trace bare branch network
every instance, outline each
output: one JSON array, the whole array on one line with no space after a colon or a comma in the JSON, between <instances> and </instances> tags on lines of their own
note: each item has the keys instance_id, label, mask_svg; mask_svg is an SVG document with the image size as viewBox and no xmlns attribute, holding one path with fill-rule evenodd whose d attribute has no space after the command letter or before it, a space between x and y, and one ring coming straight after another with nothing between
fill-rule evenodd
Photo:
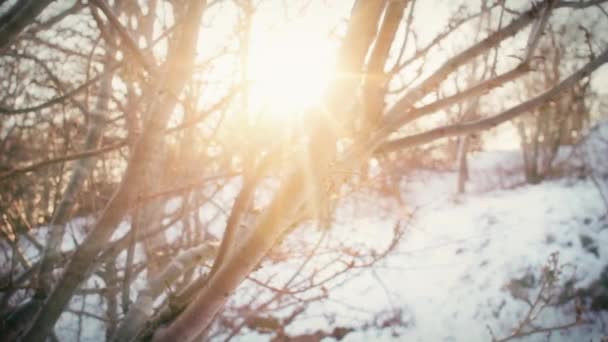
<instances>
[{"instance_id":1,"label":"bare branch network","mask_svg":"<svg viewBox=\"0 0 608 342\"><path fill-rule=\"evenodd\" d=\"M58 340L55 328L63 315L74 315L78 339L83 335L83 320L96 320L108 341L170 341L227 340L253 330L282 342L296 338L286 327L304 317L310 304L322 302L363 269L373 269L398 248L413 214L405 205L395 181L398 163L442 144L457 146L461 176L459 192L465 192L467 152L477 147L475 137L493 134L495 126L520 122L520 133L527 144L530 179L539 179L549 167L559 144L582 132L586 120L568 112L587 110L590 77L608 61L608 46L601 29L605 23L605 1L541 0L516 9L507 1L461 1L457 5L438 2L432 6L446 6L441 22L429 17L422 1L355 0L351 2L246 0L45 1L0 1L0 207L2 266L0 270L0 337L17 341ZM331 233L340 205L368 190L397 197L401 219L386 230L381 246L359 244ZM409 322L398 308L356 326L335 326L298 337L315 341L327 337L341 338L356 329L405 327ZM529 316L513 335L496 341L534 333ZM554 153L548 162L537 162L542 148ZM101 303L97 312L88 306L93 297ZM279 39L283 45L273 49L271 39ZM598 20L576 19L593 13ZM540 296L530 310L543 303ZM530 165L546 165L539 171Z\"/></svg>"}]
</instances>

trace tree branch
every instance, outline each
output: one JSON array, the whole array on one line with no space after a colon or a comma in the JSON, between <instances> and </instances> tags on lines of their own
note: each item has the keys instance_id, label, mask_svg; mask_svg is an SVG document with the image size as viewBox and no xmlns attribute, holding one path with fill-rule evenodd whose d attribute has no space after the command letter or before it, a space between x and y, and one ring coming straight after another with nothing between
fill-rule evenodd
<instances>
[{"instance_id":1,"label":"tree branch","mask_svg":"<svg viewBox=\"0 0 608 342\"><path fill-rule=\"evenodd\" d=\"M510 120L539 106L553 99L563 91L572 87L583 78L588 76L595 70L608 61L608 50L605 50L603 53L570 76L546 92L534 98L501 113L491 117L471 122L440 127L423 133L413 135L390 141L381 146L377 152L381 154L384 153L417 145L425 144L434 140L446 137L467 134L491 128Z\"/></svg>"}]
</instances>

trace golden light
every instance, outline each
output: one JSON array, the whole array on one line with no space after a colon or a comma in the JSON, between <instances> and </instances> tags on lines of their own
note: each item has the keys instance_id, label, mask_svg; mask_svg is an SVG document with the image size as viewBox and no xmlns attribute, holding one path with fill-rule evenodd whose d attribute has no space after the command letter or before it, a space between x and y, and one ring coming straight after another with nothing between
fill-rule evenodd
<instances>
[{"instance_id":1,"label":"golden light","mask_svg":"<svg viewBox=\"0 0 608 342\"><path fill-rule=\"evenodd\" d=\"M305 25L283 29L272 32L254 33L252 37L248 65L248 77L250 81L250 108L259 115L268 116L279 121L289 120L308 108L320 102L330 80L333 67L335 48L327 36L315 30L313 22Z\"/></svg>"}]
</instances>

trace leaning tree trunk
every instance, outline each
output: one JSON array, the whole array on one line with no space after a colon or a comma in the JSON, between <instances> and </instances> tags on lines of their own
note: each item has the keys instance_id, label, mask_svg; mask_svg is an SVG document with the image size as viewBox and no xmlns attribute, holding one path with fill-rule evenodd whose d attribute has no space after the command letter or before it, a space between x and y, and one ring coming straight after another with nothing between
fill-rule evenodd
<instances>
[{"instance_id":1,"label":"leaning tree trunk","mask_svg":"<svg viewBox=\"0 0 608 342\"><path fill-rule=\"evenodd\" d=\"M360 77L365 61L365 57L373 42L385 2L380 0L356 2L339 60L342 74L347 76L347 79L338 80L329 94L329 107L332 118L317 117L310 128L311 145L308 152L314 159L304 160L304 164L294 168L282 179L280 188L268 208L258 217L251 236L239 251L228 255L228 257L200 291L198 295L187 307L168 327L159 329L154 335L153 341L191 341L202 333L211 323L215 315L240 283L258 264L262 258L297 216L303 206L311 206L310 200L315 199L324 192L325 181L329 179L331 167L336 156L335 144L340 134L345 134L339 128L335 130L331 120L337 120L344 125L348 112L344 112L343 108L357 105L348 100L360 84Z\"/></svg>"},{"instance_id":2,"label":"leaning tree trunk","mask_svg":"<svg viewBox=\"0 0 608 342\"><path fill-rule=\"evenodd\" d=\"M49 228L44 253L42 257L39 273L40 280L39 291L43 291L45 298L52 286L53 281L51 274L54 264L58 261L61 250L61 244L65 232L66 222L70 217L73 208L80 190L84 181L94 166L96 160L95 156L78 160L75 164L73 174L69 180L66 188L49 224ZM105 60L104 69L102 72L103 76L100 83L100 88L95 109L91 114L88 122L89 126L84 146L84 150L91 150L96 148L100 143L105 124L112 87L111 85L113 74L107 69L111 68L110 62L113 60L114 50L108 43Z\"/></svg>"}]
</instances>

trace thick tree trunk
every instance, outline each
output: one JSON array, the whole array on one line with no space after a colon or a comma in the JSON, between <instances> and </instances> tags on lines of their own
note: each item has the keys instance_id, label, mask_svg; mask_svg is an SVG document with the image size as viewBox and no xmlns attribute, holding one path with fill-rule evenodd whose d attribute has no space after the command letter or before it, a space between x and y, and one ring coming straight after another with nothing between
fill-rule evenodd
<instances>
[{"instance_id":1,"label":"thick tree trunk","mask_svg":"<svg viewBox=\"0 0 608 342\"><path fill-rule=\"evenodd\" d=\"M202 333L211 323L215 315L238 286L258 264L283 233L293 222L301 208L311 200L317 200L329 177L336 151L335 144L341 132L331 125L332 120L338 120L339 124L345 122L347 113L356 104L349 100L358 87L365 57L374 39L384 5L384 1L377 0L369 1L358 0L355 5L347 35L342 47L339 64L347 78L338 80L330 92L328 102L332 118L317 117L310 128L310 139L311 143L308 153L312 158L288 172L281 182L281 186L271 204L258 218L251 236L239 250L229 254L225 261L212 276L189 306L167 328L162 328L155 333L153 341L191 341ZM360 164L355 162L351 166L351 170Z\"/></svg>"}]
</instances>

